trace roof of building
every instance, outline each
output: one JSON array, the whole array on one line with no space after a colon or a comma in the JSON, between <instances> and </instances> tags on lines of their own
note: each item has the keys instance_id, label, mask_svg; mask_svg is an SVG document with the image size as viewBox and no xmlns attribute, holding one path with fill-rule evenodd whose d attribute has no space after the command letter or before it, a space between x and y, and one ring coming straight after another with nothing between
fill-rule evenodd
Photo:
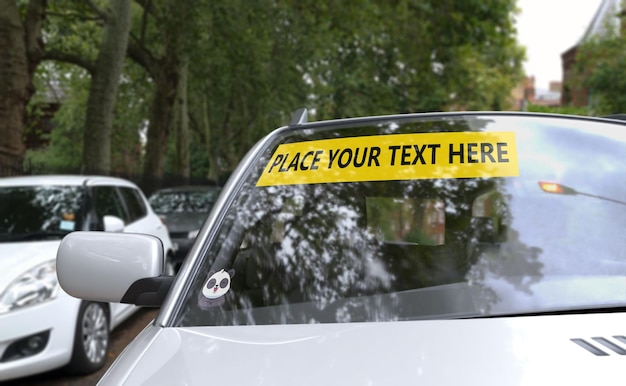
<instances>
[{"instance_id":1,"label":"roof of building","mask_svg":"<svg viewBox=\"0 0 626 386\"><path fill-rule=\"evenodd\" d=\"M578 44L593 37L606 35L620 26L620 20L617 16L620 11L620 0L602 0L602 1L592 20L586 30L584 34L579 41Z\"/></svg>"}]
</instances>

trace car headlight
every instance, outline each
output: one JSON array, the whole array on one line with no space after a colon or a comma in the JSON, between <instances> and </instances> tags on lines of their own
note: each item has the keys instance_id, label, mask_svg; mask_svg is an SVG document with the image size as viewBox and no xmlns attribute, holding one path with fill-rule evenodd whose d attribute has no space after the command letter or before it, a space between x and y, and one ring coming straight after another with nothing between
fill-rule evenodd
<instances>
[{"instance_id":1,"label":"car headlight","mask_svg":"<svg viewBox=\"0 0 626 386\"><path fill-rule=\"evenodd\" d=\"M8 286L5 291L0 294L0 315L11 311L38 304L55 299L59 291L59 287L57 278L55 261L54 260L39 265L25 272Z\"/></svg>"},{"instance_id":2,"label":"car headlight","mask_svg":"<svg viewBox=\"0 0 626 386\"><path fill-rule=\"evenodd\" d=\"M190 231L189 230L187 237L189 239L195 239L199 232L199 229L196 230Z\"/></svg>"}]
</instances>

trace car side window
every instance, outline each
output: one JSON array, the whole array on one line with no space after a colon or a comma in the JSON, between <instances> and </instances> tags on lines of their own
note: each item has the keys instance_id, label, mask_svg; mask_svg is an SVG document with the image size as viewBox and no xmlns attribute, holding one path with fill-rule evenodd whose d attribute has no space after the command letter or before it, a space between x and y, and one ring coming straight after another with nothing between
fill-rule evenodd
<instances>
[{"instance_id":1,"label":"car side window","mask_svg":"<svg viewBox=\"0 0 626 386\"><path fill-rule=\"evenodd\" d=\"M127 187L121 187L119 189L124 200L129 213L129 217L130 222L136 221L146 216L147 214L147 209L143 200L140 194L136 189Z\"/></svg>"},{"instance_id":2,"label":"car side window","mask_svg":"<svg viewBox=\"0 0 626 386\"><path fill-rule=\"evenodd\" d=\"M120 196L117 192L117 188L112 186L98 186L93 188L93 193L95 209L99 224L103 224L103 219L105 215L109 215L116 216L122 219L125 223L129 223L129 217L125 210Z\"/></svg>"}]
</instances>

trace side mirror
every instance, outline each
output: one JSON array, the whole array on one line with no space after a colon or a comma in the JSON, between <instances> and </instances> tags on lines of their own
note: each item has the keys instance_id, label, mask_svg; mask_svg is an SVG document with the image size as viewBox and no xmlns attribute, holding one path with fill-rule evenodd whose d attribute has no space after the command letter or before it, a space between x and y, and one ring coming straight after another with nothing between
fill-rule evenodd
<instances>
[{"instance_id":1,"label":"side mirror","mask_svg":"<svg viewBox=\"0 0 626 386\"><path fill-rule=\"evenodd\" d=\"M164 252L161 240L153 236L142 234L93 231L91 232L76 231L70 233L63 238L57 252L56 264L59 284L69 295L86 300L130 304L148 307L160 307L174 280L173 276L161 276L163 271Z\"/></svg>"},{"instance_id":2,"label":"side mirror","mask_svg":"<svg viewBox=\"0 0 626 386\"><path fill-rule=\"evenodd\" d=\"M123 231L125 226L124 222L121 218L114 216L109 215L105 215L103 219L104 223L104 231L109 232L121 232Z\"/></svg>"}]
</instances>

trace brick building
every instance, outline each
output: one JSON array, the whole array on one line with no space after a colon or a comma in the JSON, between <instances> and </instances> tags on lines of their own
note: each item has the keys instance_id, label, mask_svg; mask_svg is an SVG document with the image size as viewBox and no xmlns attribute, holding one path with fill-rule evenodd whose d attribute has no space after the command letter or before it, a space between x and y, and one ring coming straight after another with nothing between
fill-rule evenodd
<instances>
[{"instance_id":1,"label":"brick building","mask_svg":"<svg viewBox=\"0 0 626 386\"><path fill-rule=\"evenodd\" d=\"M573 71L579 46L585 41L593 37L602 36L606 34L611 28L620 28L620 20L622 7L621 0L603 0L585 32L577 44L565 51L561 56L563 79L563 89L561 95L561 104L564 105L583 107L589 105L589 96L587 90L579 87L575 87L572 83Z\"/></svg>"}]
</instances>

